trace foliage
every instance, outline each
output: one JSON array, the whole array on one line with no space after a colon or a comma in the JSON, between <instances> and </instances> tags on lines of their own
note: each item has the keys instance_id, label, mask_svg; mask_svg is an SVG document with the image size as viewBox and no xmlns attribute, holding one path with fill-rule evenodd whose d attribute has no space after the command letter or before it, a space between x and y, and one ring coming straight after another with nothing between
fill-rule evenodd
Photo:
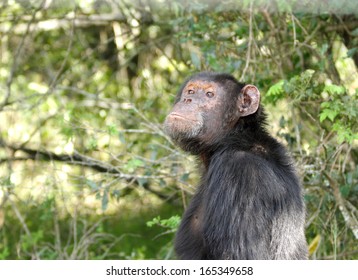
<instances>
[{"instance_id":1,"label":"foliage","mask_svg":"<svg viewBox=\"0 0 358 280\"><path fill-rule=\"evenodd\" d=\"M157 225L174 230L176 230L176 229L180 223L181 219L178 215L174 215L176 216L173 216L168 219L161 219L160 216L156 217L151 221L147 222L147 226L150 227L154 226L152 225Z\"/></svg>"},{"instance_id":2,"label":"foliage","mask_svg":"<svg viewBox=\"0 0 358 280\"><path fill-rule=\"evenodd\" d=\"M294 157L304 185L307 208L307 235L312 259L358 259L357 247L358 229L357 215L358 195L358 131L357 127L358 99L358 21L355 1L338 6L328 0L325 4L282 1L168 1L164 7L162 1L129 1L125 0L81 1L21 1L13 0L0 3L0 29L1 51L0 78L0 231L0 259L161 259L174 258L172 240L181 215L194 191L198 178L196 159L188 156L174 146L164 133L161 125L173 101L178 87L187 76L198 71L228 71L242 81L256 84L260 89L269 119L268 127L277 138L286 144Z\"/></svg>"},{"instance_id":3,"label":"foliage","mask_svg":"<svg viewBox=\"0 0 358 280\"><path fill-rule=\"evenodd\" d=\"M289 80L282 80L270 87L265 97L266 101L275 104L280 100L290 97L294 102L320 102L319 122L323 123L327 118L332 124L326 127L326 131L333 131L337 133L338 143L348 142L348 143L352 144L354 140L358 140L358 123L357 118L358 92L358 88L354 94L349 94L346 87L332 84L325 85L319 78L318 80L314 70L306 70L306 71L293 77Z\"/></svg>"}]
</instances>

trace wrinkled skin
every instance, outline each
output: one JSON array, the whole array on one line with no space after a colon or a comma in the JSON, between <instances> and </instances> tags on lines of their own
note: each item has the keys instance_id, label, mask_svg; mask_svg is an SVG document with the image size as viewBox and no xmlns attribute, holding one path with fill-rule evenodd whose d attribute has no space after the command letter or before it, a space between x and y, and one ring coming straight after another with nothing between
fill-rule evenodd
<instances>
[{"instance_id":1,"label":"wrinkled skin","mask_svg":"<svg viewBox=\"0 0 358 280\"><path fill-rule=\"evenodd\" d=\"M260 96L257 87L250 85L240 88L241 85L229 80L226 80L222 82L210 81L210 77L203 77L199 75L185 83L178 95L175 105L165 120L164 127L168 135L180 146L185 150L197 154L199 151L197 145L205 147L208 143L213 144L220 140L222 136L228 133L242 116L246 116L253 113L258 109ZM237 89L233 94L225 91L225 86L231 87ZM192 142L192 146L187 144Z\"/></svg>"}]
</instances>

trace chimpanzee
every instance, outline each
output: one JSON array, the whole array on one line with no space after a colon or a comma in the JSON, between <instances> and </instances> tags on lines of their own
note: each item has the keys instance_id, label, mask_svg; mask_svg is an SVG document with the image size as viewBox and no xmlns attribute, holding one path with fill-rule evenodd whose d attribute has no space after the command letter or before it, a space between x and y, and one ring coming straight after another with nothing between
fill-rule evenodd
<instances>
[{"instance_id":1,"label":"chimpanzee","mask_svg":"<svg viewBox=\"0 0 358 280\"><path fill-rule=\"evenodd\" d=\"M175 249L179 259L307 259L308 251L304 233L305 211L301 187L291 159L282 145L269 135L265 128L266 117L260 102L260 91L253 85L245 85L238 82L232 75L223 73L203 72L191 77L184 83L177 95L173 109L166 118L164 125L165 130L172 140L184 150L198 156L203 166L201 181L196 192L184 214L175 239Z\"/></svg>"}]
</instances>

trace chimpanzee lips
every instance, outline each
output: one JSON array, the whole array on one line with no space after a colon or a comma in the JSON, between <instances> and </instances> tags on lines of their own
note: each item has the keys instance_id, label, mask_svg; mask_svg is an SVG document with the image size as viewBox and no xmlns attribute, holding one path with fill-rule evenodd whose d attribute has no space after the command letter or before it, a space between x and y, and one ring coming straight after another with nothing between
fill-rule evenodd
<instances>
[{"instance_id":1,"label":"chimpanzee lips","mask_svg":"<svg viewBox=\"0 0 358 280\"><path fill-rule=\"evenodd\" d=\"M171 117L185 120L195 122L197 122L197 120L191 119L186 116L181 115L176 113L172 113L167 117Z\"/></svg>"}]
</instances>

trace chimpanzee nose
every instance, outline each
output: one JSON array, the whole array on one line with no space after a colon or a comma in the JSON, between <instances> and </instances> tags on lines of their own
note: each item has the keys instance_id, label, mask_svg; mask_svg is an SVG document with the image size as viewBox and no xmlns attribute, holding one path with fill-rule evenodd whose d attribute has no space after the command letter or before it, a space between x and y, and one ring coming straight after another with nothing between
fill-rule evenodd
<instances>
[{"instance_id":1,"label":"chimpanzee nose","mask_svg":"<svg viewBox=\"0 0 358 280\"><path fill-rule=\"evenodd\" d=\"M188 104L192 102L192 99L190 98L184 98L183 102Z\"/></svg>"}]
</instances>

